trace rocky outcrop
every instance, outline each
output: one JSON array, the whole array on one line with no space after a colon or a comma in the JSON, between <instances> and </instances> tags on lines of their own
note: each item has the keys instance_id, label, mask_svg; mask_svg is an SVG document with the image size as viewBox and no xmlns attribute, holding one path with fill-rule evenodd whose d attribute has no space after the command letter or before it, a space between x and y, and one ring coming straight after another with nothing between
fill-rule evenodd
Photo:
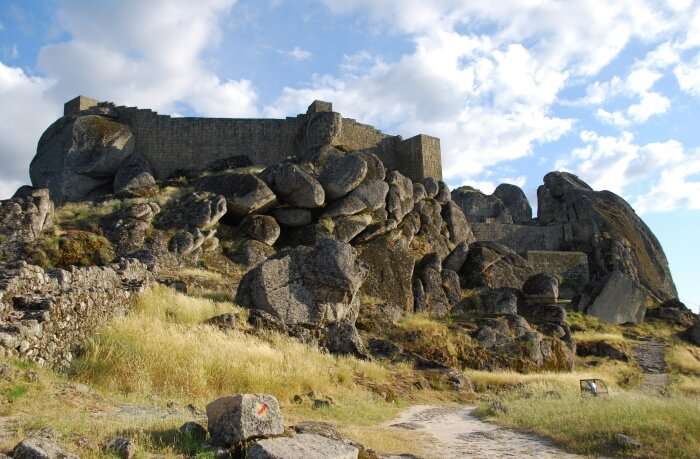
<instances>
[{"instance_id":1,"label":"rocky outcrop","mask_svg":"<svg viewBox=\"0 0 700 459\"><path fill-rule=\"evenodd\" d=\"M325 191L319 182L313 177L296 164L286 162L281 164L270 166L262 172L261 177L270 187L280 200L294 207L307 208L316 208L322 206L325 200Z\"/></svg>"},{"instance_id":2,"label":"rocky outcrop","mask_svg":"<svg viewBox=\"0 0 700 459\"><path fill-rule=\"evenodd\" d=\"M225 197L227 204L227 213L236 218L241 218L249 214L267 209L276 202L276 196L268 186L263 181L253 174L248 174L232 172L227 172L218 174L205 176L196 181L195 186L196 190L211 192Z\"/></svg>"},{"instance_id":3,"label":"rocky outcrop","mask_svg":"<svg viewBox=\"0 0 700 459\"><path fill-rule=\"evenodd\" d=\"M521 289L526 280L533 274L532 270L527 261L510 249L503 245L491 242L476 242L470 246L466 261L463 265L460 274L463 287L467 288L482 287L500 288L505 287Z\"/></svg>"},{"instance_id":4,"label":"rocky outcrop","mask_svg":"<svg viewBox=\"0 0 700 459\"><path fill-rule=\"evenodd\" d=\"M494 191L493 196L501 200L504 205L507 212L511 216L513 223L529 223L532 219L532 209L526 196L522 189L514 185L508 184L500 184Z\"/></svg>"},{"instance_id":5,"label":"rocky outcrop","mask_svg":"<svg viewBox=\"0 0 700 459\"><path fill-rule=\"evenodd\" d=\"M48 189L36 189L26 186L17 190L11 199L0 201L0 259L5 258L13 259L17 257L21 245L35 241L42 233L52 227L54 216L54 203L50 198Z\"/></svg>"},{"instance_id":6,"label":"rocky outcrop","mask_svg":"<svg viewBox=\"0 0 700 459\"><path fill-rule=\"evenodd\" d=\"M135 140L130 128L125 124L104 116L92 114L63 117L49 127L39 141L37 153L30 166L30 174L34 187L49 188L53 201L60 202L88 199L111 193L114 188L114 178L121 165L133 152Z\"/></svg>"},{"instance_id":7,"label":"rocky outcrop","mask_svg":"<svg viewBox=\"0 0 700 459\"><path fill-rule=\"evenodd\" d=\"M281 251L248 273L241 282L237 302L250 308L262 310L271 314L287 324L302 324L310 326L321 326L331 322L352 321L356 318L359 305L357 294L366 276L366 270L359 262L356 251L350 245L330 239L323 239L314 247L301 246Z\"/></svg>"},{"instance_id":8,"label":"rocky outcrop","mask_svg":"<svg viewBox=\"0 0 700 459\"><path fill-rule=\"evenodd\" d=\"M68 367L78 346L100 326L106 323L110 318L127 310L133 294L142 291L152 278L141 262L123 260L116 264L104 267L73 268L69 270L46 271L41 268L21 262L14 264L0 264L0 351L7 356L19 356L43 365L59 368Z\"/></svg>"},{"instance_id":9,"label":"rocky outcrop","mask_svg":"<svg viewBox=\"0 0 700 459\"><path fill-rule=\"evenodd\" d=\"M628 203L618 196L608 191L595 191L576 176L565 172L551 172L544 177L544 184L538 190L538 224L566 224L572 234L566 239L571 248L588 253L592 262L591 267L594 279L603 279L617 270L646 291L659 303L678 297L663 249L654 235L644 222L640 219Z\"/></svg>"},{"instance_id":10,"label":"rocky outcrop","mask_svg":"<svg viewBox=\"0 0 700 459\"><path fill-rule=\"evenodd\" d=\"M104 219L101 224L106 234L116 249L117 256L122 256L133 253L143 248L147 234L155 217L161 210L159 205L154 202L147 202L132 205L118 211Z\"/></svg>"}]
</instances>

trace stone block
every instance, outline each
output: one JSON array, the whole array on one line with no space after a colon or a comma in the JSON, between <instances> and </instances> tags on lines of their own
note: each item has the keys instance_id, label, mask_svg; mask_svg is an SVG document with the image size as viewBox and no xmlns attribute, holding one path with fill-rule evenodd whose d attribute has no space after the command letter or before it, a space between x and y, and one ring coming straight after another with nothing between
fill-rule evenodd
<instances>
[{"instance_id":1,"label":"stone block","mask_svg":"<svg viewBox=\"0 0 700 459\"><path fill-rule=\"evenodd\" d=\"M359 454L358 448L347 444L341 441L314 434L299 434L293 437L282 437L278 438L261 440L257 442L248 450L247 459L357 459Z\"/></svg>"},{"instance_id":2,"label":"stone block","mask_svg":"<svg viewBox=\"0 0 700 459\"><path fill-rule=\"evenodd\" d=\"M243 394L219 398L207 405L206 410L208 421L208 427L213 445L232 446L251 439L261 437L279 435L284 432L283 420L278 401L274 396L259 394Z\"/></svg>"}]
</instances>

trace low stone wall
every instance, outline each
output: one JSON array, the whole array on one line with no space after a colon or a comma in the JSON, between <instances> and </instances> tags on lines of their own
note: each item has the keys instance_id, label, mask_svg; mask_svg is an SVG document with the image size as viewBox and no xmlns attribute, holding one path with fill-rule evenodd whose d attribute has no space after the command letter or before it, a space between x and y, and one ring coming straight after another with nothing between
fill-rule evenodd
<instances>
[{"instance_id":1,"label":"low stone wall","mask_svg":"<svg viewBox=\"0 0 700 459\"><path fill-rule=\"evenodd\" d=\"M569 299L581 291L582 288L589 282L590 276L588 258L587 254L580 252L544 251L527 251L527 258L528 262L535 272L544 272L557 275L561 277L561 287L560 298Z\"/></svg>"},{"instance_id":2,"label":"low stone wall","mask_svg":"<svg viewBox=\"0 0 700 459\"><path fill-rule=\"evenodd\" d=\"M73 268L69 271L61 270L45 271L40 267L21 262L12 265L0 264L0 352L6 356L17 356L33 361L42 366L61 368L69 366L78 346L100 326L116 315L123 314L130 306L133 295L141 291L149 284L151 277L145 265L135 260L123 260L108 267Z\"/></svg>"},{"instance_id":3,"label":"low stone wall","mask_svg":"<svg viewBox=\"0 0 700 459\"><path fill-rule=\"evenodd\" d=\"M565 230L564 225L551 225L545 226L512 224L489 222L484 223L480 222L471 222L472 230L477 241L494 241L505 245L518 253L523 254L529 251L556 251L560 250L565 239Z\"/></svg>"}]
</instances>

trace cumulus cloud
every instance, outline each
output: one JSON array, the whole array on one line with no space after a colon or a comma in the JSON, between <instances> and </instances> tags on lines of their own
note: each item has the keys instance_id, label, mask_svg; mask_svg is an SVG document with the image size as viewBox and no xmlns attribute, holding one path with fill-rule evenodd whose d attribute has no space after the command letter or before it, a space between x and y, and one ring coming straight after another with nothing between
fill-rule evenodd
<instances>
[{"instance_id":1,"label":"cumulus cloud","mask_svg":"<svg viewBox=\"0 0 700 459\"><path fill-rule=\"evenodd\" d=\"M304 49L297 46L290 50L287 54L295 60L300 61L305 61L311 59L313 55L310 51Z\"/></svg>"},{"instance_id":2,"label":"cumulus cloud","mask_svg":"<svg viewBox=\"0 0 700 459\"><path fill-rule=\"evenodd\" d=\"M596 189L606 189L621 195L630 201L638 212L666 211L681 207L700 209L700 199L697 194L700 189L700 152L688 152L682 144L675 140L648 143L641 145L636 142L633 134L625 131L618 136L603 136L593 131L584 130L579 135L584 146L574 149L570 155L556 164L557 169L567 170L577 174Z\"/></svg>"},{"instance_id":3,"label":"cumulus cloud","mask_svg":"<svg viewBox=\"0 0 700 459\"><path fill-rule=\"evenodd\" d=\"M28 182L28 164L34 155L37 141L45 128L60 115L61 106L52 102L44 96L54 83L50 80L29 75L21 69L9 66L0 62L0 118L0 161L2 165L0 169L0 199L9 196L23 182Z\"/></svg>"}]
</instances>

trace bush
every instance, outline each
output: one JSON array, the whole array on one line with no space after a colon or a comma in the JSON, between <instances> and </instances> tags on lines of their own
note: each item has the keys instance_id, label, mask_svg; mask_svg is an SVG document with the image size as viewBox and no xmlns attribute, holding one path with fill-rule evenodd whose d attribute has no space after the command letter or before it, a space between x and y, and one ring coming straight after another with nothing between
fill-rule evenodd
<instances>
[{"instance_id":1,"label":"bush","mask_svg":"<svg viewBox=\"0 0 700 459\"><path fill-rule=\"evenodd\" d=\"M70 230L59 236L41 238L36 244L29 248L28 261L44 268L67 268L71 266L78 266L83 267L97 265L106 265L114 259L115 254L111 243L104 237L95 233L78 230Z\"/></svg>"}]
</instances>

